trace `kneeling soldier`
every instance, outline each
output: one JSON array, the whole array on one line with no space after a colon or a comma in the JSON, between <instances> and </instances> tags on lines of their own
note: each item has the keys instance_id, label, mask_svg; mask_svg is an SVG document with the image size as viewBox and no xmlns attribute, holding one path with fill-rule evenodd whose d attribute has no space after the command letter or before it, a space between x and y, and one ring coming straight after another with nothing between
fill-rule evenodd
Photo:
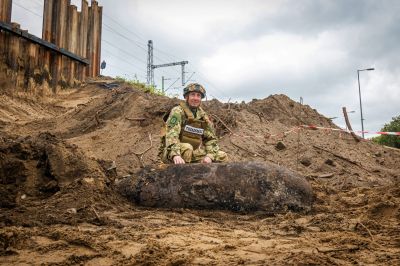
<instances>
[{"instance_id":1,"label":"kneeling soldier","mask_svg":"<svg viewBox=\"0 0 400 266\"><path fill-rule=\"evenodd\" d=\"M217 162L223 162L227 160L227 154L219 149L217 137L212 124L204 110L201 107L201 100L205 97L206 91L200 84L194 83L184 88L183 93L185 100L173 108L170 113L166 122L165 132L165 136L162 136L161 151L160 149L161 160L166 163L180 164L198 162L206 163Z\"/></svg>"}]
</instances>

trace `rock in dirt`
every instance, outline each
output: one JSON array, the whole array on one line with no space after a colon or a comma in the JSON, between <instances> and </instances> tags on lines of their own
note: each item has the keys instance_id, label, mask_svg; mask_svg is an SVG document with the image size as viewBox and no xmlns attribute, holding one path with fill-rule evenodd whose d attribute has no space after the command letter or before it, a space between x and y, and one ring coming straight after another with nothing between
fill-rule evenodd
<instances>
[{"instance_id":1,"label":"rock in dirt","mask_svg":"<svg viewBox=\"0 0 400 266\"><path fill-rule=\"evenodd\" d=\"M311 164L311 159L307 157L303 157L305 158L301 158L300 163L305 166L307 167L311 165L312 163Z\"/></svg>"},{"instance_id":2,"label":"rock in dirt","mask_svg":"<svg viewBox=\"0 0 400 266\"><path fill-rule=\"evenodd\" d=\"M286 146L283 142L279 141L275 146L276 150L280 151L286 149Z\"/></svg>"},{"instance_id":3,"label":"rock in dirt","mask_svg":"<svg viewBox=\"0 0 400 266\"><path fill-rule=\"evenodd\" d=\"M199 164L169 165L160 169L144 168L134 176L123 179L116 184L117 191L136 204L151 207L187 208L204 209L223 209L235 211L254 211L258 210L275 213L288 210L299 211L307 211L311 209L313 198L313 193L310 185L305 179L286 169L275 164L256 162L238 162L223 164Z\"/></svg>"},{"instance_id":4,"label":"rock in dirt","mask_svg":"<svg viewBox=\"0 0 400 266\"><path fill-rule=\"evenodd\" d=\"M326 161L325 159L325 164L332 166L336 166L335 162L331 159L327 159Z\"/></svg>"},{"instance_id":5,"label":"rock in dirt","mask_svg":"<svg viewBox=\"0 0 400 266\"><path fill-rule=\"evenodd\" d=\"M334 174L332 173L326 173L328 174L324 174L318 175L318 178L330 178L334 176Z\"/></svg>"}]
</instances>

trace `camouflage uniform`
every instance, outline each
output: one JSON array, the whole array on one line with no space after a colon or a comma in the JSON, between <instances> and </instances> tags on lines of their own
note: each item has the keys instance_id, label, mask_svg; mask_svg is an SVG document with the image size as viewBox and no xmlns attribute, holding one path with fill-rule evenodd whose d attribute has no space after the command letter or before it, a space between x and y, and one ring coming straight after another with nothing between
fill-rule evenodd
<instances>
[{"instance_id":1,"label":"camouflage uniform","mask_svg":"<svg viewBox=\"0 0 400 266\"><path fill-rule=\"evenodd\" d=\"M186 102L182 102L179 106L174 107L171 111L166 122L164 145L165 145L161 155L163 162L168 163L172 162L174 156L181 156L186 163L200 162L206 155L214 162L223 162L227 160L227 154L219 149L217 136L216 135L212 124L204 110L200 107L194 111L190 110Z\"/></svg>"}]
</instances>

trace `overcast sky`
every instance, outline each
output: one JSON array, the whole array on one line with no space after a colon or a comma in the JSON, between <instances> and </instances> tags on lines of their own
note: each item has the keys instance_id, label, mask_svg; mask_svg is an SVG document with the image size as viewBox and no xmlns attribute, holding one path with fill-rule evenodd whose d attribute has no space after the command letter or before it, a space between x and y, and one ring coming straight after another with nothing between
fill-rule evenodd
<instances>
[{"instance_id":1,"label":"overcast sky","mask_svg":"<svg viewBox=\"0 0 400 266\"><path fill-rule=\"evenodd\" d=\"M103 75L120 76L146 82L147 40L154 40L154 64L159 64L187 60L186 77L203 84L207 88L208 98L216 98L222 101L249 101L255 98L261 99L273 94L285 94L297 102L302 96L303 102L328 117L338 117L333 121L340 126L345 126L341 107L356 111L350 117L354 130L361 130L357 69L374 68L376 70L360 72L360 79L365 130L377 131L394 116L400 115L400 0L320 0L293 0L287 1L249 0L245 1L231 0L206 0L198 1L168 0L132 0L128 1L98 0L103 9L102 59L108 63ZM43 0L14 0L12 20L21 24L22 29L28 29L30 33L41 36ZM181 93L180 66L154 70L156 83L160 89L162 76L166 77L165 86L171 94ZM71 0L80 10L81 0Z\"/></svg>"}]
</instances>

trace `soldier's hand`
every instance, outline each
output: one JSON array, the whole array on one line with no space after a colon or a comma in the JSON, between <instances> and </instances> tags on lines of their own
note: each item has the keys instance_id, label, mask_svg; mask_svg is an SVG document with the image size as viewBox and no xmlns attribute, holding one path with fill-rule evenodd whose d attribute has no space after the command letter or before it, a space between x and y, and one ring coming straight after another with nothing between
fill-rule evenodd
<instances>
[{"instance_id":1,"label":"soldier's hand","mask_svg":"<svg viewBox=\"0 0 400 266\"><path fill-rule=\"evenodd\" d=\"M212 161L210 157L207 156L206 155L202 161L202 163L212 163Z\"/></svg>"},{"instance_id":2,"label":"soldier's hand","mask_svg":"<svg viewBox=\"0 0 400 266\"><path fill-rule=\"evenodd\" d=\"M185 164L185 162L181 156L174 156L173 159L174 164Z\"/></svg>"}]
</instances>

